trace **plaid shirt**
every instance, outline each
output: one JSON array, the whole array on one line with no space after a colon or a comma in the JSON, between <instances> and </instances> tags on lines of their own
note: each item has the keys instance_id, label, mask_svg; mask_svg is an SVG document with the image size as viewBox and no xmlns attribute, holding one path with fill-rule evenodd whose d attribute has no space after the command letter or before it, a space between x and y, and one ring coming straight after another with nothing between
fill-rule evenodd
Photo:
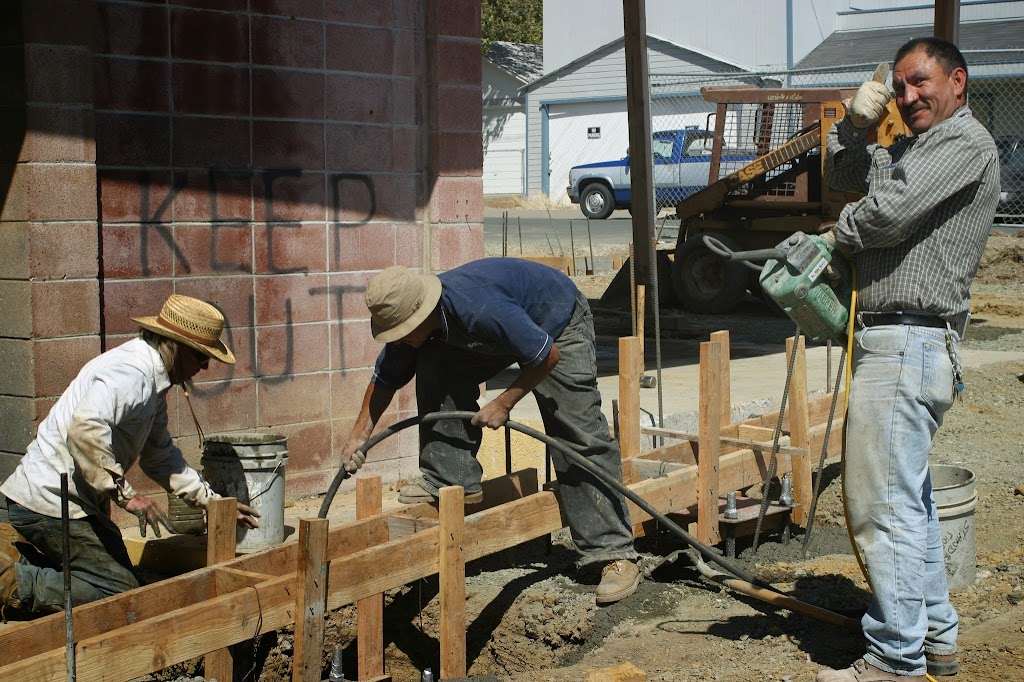
<instances>
[{"instance_id":1,"label":"plaid shirt","mask_svg":"<svg viewBox=\"0 0 1024 682\"><path fill-rule=\"evenodd\" d=\"M950 321L966 319L970 301L969 287L974 277L992 225L1000 188L998 154L991 135L973 116L968 106L962 106L950 117L919 136L905 138L887 148L867 144L867 130L858 130L845 119L829 130L825 166L825 179L835 189L868 193L866 197L844 206L835 229L836 240L855 254L859 309L874 312L915 310L936 314Z\"/></svg>"}]
</instances>

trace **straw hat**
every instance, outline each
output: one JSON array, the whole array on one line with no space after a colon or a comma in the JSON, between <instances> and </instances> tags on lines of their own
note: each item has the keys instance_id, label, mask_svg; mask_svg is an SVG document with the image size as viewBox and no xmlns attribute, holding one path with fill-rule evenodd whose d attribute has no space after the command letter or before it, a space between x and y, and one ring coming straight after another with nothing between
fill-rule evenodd
<instances>
[{"instance_id":1,"label":"straw hat","mask_svg":"<svg viewBox=\"0 0 1024 682\"><path fill-rule=\"evenodd\" d=\"M143 328L182 343L214 359L227 364L235 364L235 358L232 352L220 339L224 326L224 317L215 307L203 301L183 295L173 294L165 301L158 316L131 318Z\"/></svg>"},{"instance_id":2,"label":"straw hat","mask_svg":"<svg viewBox=\"0 0 1024 682\"><path fill-rule=\"evenodd\" d=\"M436 275L415 273L402 266L394 266L383 270L368 283L365 299L371 315L371 333L378 342L387 343L401 339L418 327L432 312L440 299L441 283Z\"/></svg>"}]
</instances>

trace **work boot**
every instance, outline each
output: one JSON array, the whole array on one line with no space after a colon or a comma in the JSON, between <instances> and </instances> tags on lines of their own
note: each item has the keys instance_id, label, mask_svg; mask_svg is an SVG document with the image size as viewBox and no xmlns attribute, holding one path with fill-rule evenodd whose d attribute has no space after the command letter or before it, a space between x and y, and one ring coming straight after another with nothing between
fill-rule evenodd
<instances>
[{"instance_id":1,"label":"work boot","mask_svg":"<svg viewBox=\"0 0 1024 682\"><path fill-rule=\"evenodd\" d=\"M14 545L4 540L0 540L0 604L19 609L21 602L17 595L17 587L15 573L15 566L21 557L20 553Z\"/></svg>"},{"instance_id":2,"label":"work boot","mask_svg":"<svg viewBox=\"0 0 1024 682\"><path fill-rule=\"evenodd\" d=\"M620 600L633 594L637 589L641 579L641 573L635 561L622 559L611 563L602 570L601 580L596 590L596 604L609 604Z\"/></svg>"},{"instance_id":3,"label":"work boot","mask_svg":"<svg viewBox=\"0 0 1024 682\"><path fill-rule=\"evenodd\" d=\"M953 676L958 674L959 670L959 662L957 653L949 654L936 654L925 652L928 674L934 676Z\"/></svg>"},{"instance_id":4,"label":"work boot","mask_svg":"<svg viewBox=\"0 0 1024 682\"><path fill-rule=\"evenodd\" d=\"M406 504L416 504L420 503L437 504L439 499L423 486L421 482L417 482L402 487L399 491L399 502ZM483 497L482 491L477 491L476 493L464 493L464 504L467 505L478 503L482 501Z\"/></svg>"},{"instance_id":5,"label":"work boot","mask_svg":"<svg viewBox=\"0 0 1024 682\"><path fill-rule=\"evenodd\" d=\"M828 669L820 671L817 675L816 682L926 682L927 677L923 675L903 676L882 670L868 663L863 658L855 661L851 667L843 670L834 670Z\"/></svg>"}]
</instances>

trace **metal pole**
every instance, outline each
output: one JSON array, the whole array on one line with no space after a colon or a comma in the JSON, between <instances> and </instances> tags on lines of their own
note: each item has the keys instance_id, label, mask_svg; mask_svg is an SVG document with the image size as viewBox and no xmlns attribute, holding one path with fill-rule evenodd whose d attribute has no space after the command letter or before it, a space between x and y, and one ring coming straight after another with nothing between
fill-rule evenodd
<instances>
[{"instance_id":1,"label":"metal pole","mask_svg":"<svg viewBox=\"0 0 1024 682\"><path fill-rule=\"evenodd\" d=\"M636 274L634 256L634 245L631 241L629 245L629 273L630 289L629 293L630 297L631 325L631 336L637 336L636 297Z\"/></svg>"},{"instance_id":2,"label":"metal pole","mask_svg":"<svg viewBox=\"0 0 1024 682\"><path fill-rule=\"evenodd\" d=\"M511 439L511 430L507 425L505 428L505 447L506 469L506 474L511 474L513 462L512 460Z\"/></svg>"},{"instance_id":3,"label":"metal pole","mask_svg":"<svg viewBox=\"0 0 1024 682\"><path fill-rule=\"evenodd\" d=\"M519 240L520 255L523 255L523 245L522 238L521 221L521 217L517 216L517 220Z\"/></svg>"},{"instance_id":4,"label":"metal pole","mask_svg":"<svg viewBox=\"0 0 1024 682\"><path fill-rule=\"evenodd\" d=\"M569 221L570 234L571 256L572 266L572 270L574 277L577 273L577 270L575 258L574 234L573 225L573 221Z\"/></svg>"},{"instance_id":5,"label":"metal pole","mask_svg":"<svg viewBox=\"0 0 1024 682\"><path fill-rule=\"evenodd\" d=\"M64 600L66 643L67 678L69 682L76 682L76 659L72 612L71 586L70 547L70 527L68 473L60 473L61 489L62 529L62 558L64 582Z\"/></svg>"},{"instance_id":6,"label":"metal pole","mask_svg":"<svg viewBox=\"0 0 1024 682\"><path fill-rule=\"evenodd\" d=\"M587 232L589 245L590 255L590 261L591 267L594 273L596 273L596 262L594 256L594 252L593 248L591 231L590 220L589 215L587 218Z\"/></svg>"}]
</instances>

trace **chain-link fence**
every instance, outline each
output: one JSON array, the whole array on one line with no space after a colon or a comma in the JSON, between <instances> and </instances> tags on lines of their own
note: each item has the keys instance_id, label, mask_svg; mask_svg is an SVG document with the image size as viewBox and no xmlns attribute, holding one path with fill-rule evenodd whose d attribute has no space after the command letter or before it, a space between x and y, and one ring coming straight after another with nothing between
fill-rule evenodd
<instances>
[{"instance_id":1,"label":"chain-link fence","mask_svg":"<svg viewBox=\"0 0 1024 682\"><path fill-rule=\"evenodd\" d=\"M691 129L714 132L717 121L714 92L714 88L758 87L853 89L873 74L876 64L857 64L847 66L805 71L767 70L758 73L688 74L652 74L650 80L652 128L655 132ZM1024 58L1024 52L1015 51L1011 62L997 54L970 54L969 105L975 115L992 133L1000 153L1001 171L1001 192L996 222L1024 222ZM806 111L809 105L780 98L778 102L731 102L726 109L726 119L721 126L724 149L717 177L723 177L745 165L753 155L759 156L779 147L797 135L811 121L818 118L818 111ZM710 141L698 141L695 134L681 138L693 146L681 151L684 159L710 153ZM668 194L669 173L660 174L655 168L656 194ZM788 196L795 189L791 184L777 183L774 192ZM770 172L769 177L786 174L790 164L783 164Z\"/></svg>"}]
</instances>

